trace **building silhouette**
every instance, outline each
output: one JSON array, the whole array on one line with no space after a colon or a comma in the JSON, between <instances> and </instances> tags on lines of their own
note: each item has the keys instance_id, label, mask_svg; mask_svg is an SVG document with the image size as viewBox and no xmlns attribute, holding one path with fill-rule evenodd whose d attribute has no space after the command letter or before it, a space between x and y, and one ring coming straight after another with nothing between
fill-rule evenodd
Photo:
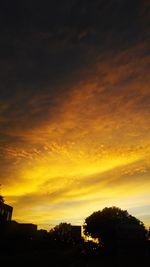
<instances>
[{"instance_id":1,"label":"building silhouette","mask_svg":"<svg viewBox=\"0 0 150 267\"><path fill-rule=\"evenodd\" d=\"M0 223L5 223L10 222L12 217L13 207L10 206L2 202L0 202Z\"/></svg>"},{"instance_id":2,"label":"building silhouette","mask_svg":"<svg viewBox=\"0 0 150 267\"><path fill-rule=\"evenodd\" d=\"M37 225L30 223L19 223L15 221L12 221L9 228L9 233L12 234L13 234L17 236L23 237L30 238L34 237L37 233Z\"/></svg>"}]
</instances>

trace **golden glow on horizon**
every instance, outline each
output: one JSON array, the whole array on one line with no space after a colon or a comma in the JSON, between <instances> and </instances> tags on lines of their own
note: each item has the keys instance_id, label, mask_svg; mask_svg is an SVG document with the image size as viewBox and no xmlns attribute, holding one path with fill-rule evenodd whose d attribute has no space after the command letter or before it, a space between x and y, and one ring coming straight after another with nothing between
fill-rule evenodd
<instances>
[{"instance_id":1,"label":"golden glow on horizon","mask_svg":"<svg viewBox=\"0 0 150 267\"><path fill-rule=\"evenodd\" d=\"M120 55L116 56L114 62L109 59L104 62L100 62L96 68L97 73L85 81L71 86L70 92L58 107L56 117L45 122L39 121L39 123L35 128L27 129L16 128L9 133L12 138L16 136L23 139L23 142L5 148L5 157L12 163L11 172L7 174L2 174L3 185L2 192L8 202L14 206L14 219L21 221L30 221L34 223L41 224L47 223L51 224L66 220L76 224L83 222L84 218L92 212L103 207L115 205L125 209L146 206L148 210L150 205L149 194L150 185L149 178L150 172L149 168L150 158L150 123L149 112L139 105L140 98L145 99L149 96L148 84L142 75L148 76L147 69L140 77L136 75L144 65L144 60L140 61L141 64L137 64L136 60L131 58L132 51L127 51ZM125 78L134 69L136 79L132 79L128 82L124 82ZM125 57L131 63L119 65L118 62L124 62ZM100 75L102 69L105 69L105 75ZM146 207L145 212L143 216L147 214ZM149 217L146 222L150 222Z\"/></svg>"},{"instance_id":2,"label":"golden glow on horizon","mask_svg":"<svg viewBox=\"0 0 150 267\"><path fill-rule=\"evenodd\" d=\"M51 186L51 190L58 189L56 188L62 187L67 183L69 179L77 179L72 177L80 177L80 181L81 179L87 176L94 175L98 174L99 175L105 172L112 170L121 166L127 165L135 162L143 158L139 153L129 155L129 154L121 156L117 155L108 155L105 150L105 155L98 155L84 158L84 153L81 153L80 157L77 155L72 155L72 151L67 151L67 158L65 153L62 150L61 157L53 156L53 161L49 155L50 154L42 155L36 162L36 166L34 160L29 169L26 169L26 165L19 174L21 178L21 183L14 187L11 186L3 190L5 197L13 195L17 196L25 194L32 193L36 192L42 184L48 181L52 181ZM63 177L62 182L59 178ZM57 178L59 182L57 184Z\"/></svg>"}]
</instances>

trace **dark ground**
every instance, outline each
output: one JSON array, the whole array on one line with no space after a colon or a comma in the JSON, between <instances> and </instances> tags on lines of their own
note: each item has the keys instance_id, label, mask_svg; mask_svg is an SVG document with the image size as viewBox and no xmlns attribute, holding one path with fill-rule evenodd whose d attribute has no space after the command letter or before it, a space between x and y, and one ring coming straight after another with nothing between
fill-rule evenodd
<instances>
[{"instance_id":1,"label":"dark ground","mask_svg":"<svg viewBox=\"0 0 150 267\"><path fill-rule=\"evenodd\" d=\"M32 266L41 267L45 266L50 267L58 267L62 266L69 267L94 267L98 266L105 267L111 266L116 267L121 267L140 266L144 267L149 265L150 246L149 242L145 249L140 249L136 250L132 248L128 249L119 249L114 252L111 251L107 252L102 249L97 250L89 248L82 246L58 246L53 247L53 245L42 247L44 246L31 246L31 244L21 244L20 246L12 245L8 247L1 245L0 254L0 266L3 267L10 267L8 266L17 267Z\"/></svg>"}]
</instances>

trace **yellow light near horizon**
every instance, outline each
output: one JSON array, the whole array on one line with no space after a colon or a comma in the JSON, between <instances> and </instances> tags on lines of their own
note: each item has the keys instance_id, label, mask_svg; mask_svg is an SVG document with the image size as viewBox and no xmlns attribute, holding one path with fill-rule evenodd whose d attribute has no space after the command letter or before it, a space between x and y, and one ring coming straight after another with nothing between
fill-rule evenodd
<instances>
[{"instance_id":1,"label":"yellow light near horizon","mask_svg":"<svg viewBox=\"0 0 150 267\"><path fill-rule=\"evenodd\" d=\"M29 167L25 165L22 169L18 170L17 182L14 180L12 184L5 189L4 187L3 193L6 197L11 195L15 196L19 196L36 192L42 189L43 191L43 184L47 184L45 190L50 190L52 191L69 185L68 184L72 179L75 183L78 179L82 180L91 175L101 174L116 168L130 164L139 160L142 157L138 154L126 155L121 156L110 154L108 150L105 157L97 157L95 156L86 158L82 157L79 161L77 154L71 155L72 159L66 157L62 154L61 159L53 154L50 158L48 154L43 157L36 162L36 164L32 163ZM70 151L67 153L71 153Z\"/></svg>"},{"instance_id":2,"label":"yellow light near horizon","mask_svg":"<svg viewBox=\"0 0 150 267\"><path fill-rule=\"evenodd\" d=\"M150 184L149 180L150 152L150 135L149 110L147 101L149 97L149 90L147 66L148 60L142 73L144 59L138 65L133 55L140 55L141 47L125 51L118 51L114 58L101 59L91 76L78 82L72 83L66 95L58 95L58 102L51 107L51 95L44 95L44 89L39 96L33 94L31 101L35 102L33 113L27 123L25 117L25 124L30 123L24 128L15 124L8 133L11 142L4 148L6 163L1 172L2 193L7 200L14 205L14 216L20 221L31 221L37 223L54 222L58 219L82 220L88 214L107 205L117 205L123 208L150 205L149 194ZM50 101L46 116L44 107L41 101L42 95L46 101ZM41 115L36 122L35 109L40 109ZM130 79L134 72L136 74L134 79ZM5 167L8 166L8 173ZM55 111L53 114L53 106Z\"/></svg>"}]
</instances>

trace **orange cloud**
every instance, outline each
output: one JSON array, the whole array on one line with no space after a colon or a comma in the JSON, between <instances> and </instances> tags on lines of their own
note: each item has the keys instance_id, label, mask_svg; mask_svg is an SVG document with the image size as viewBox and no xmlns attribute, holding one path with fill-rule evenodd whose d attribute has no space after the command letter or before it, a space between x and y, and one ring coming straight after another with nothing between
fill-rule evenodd
<instances>
[{"instance_id":1,"label":"orange cloud","mask_svg":"<svg viewBox=\"0 0 150 267\"><path fill-rule=\"evenodd\" d=\"M3 193L8 201L14 205L14 219L21 221L31 221L37 223L54 223L63 219L72 220L72 222L80 221L92 211L107 205L125 205L134 207L139 204L139 198L143 205L150 202L147 198L150 186L148 177L149 173L150 126L149 109L150 100L149 81L149 74L147 68L149 58L143 53L146 49L144 44L114 54L109 58L98 59L93 72L87 78L70 85L70 90L64 95L57 96L43 95L34 96L27 101L31 117L23 113L21 117L18 110L12 113L15 126L11 128L6 127L7 138L10 142L5 143L1 149L5 165L2 169L1 183L3 183ZM76 208L77 214L71 211ZM1 110L8 108L4 106Z\"/></svg>"}]
</instances>

